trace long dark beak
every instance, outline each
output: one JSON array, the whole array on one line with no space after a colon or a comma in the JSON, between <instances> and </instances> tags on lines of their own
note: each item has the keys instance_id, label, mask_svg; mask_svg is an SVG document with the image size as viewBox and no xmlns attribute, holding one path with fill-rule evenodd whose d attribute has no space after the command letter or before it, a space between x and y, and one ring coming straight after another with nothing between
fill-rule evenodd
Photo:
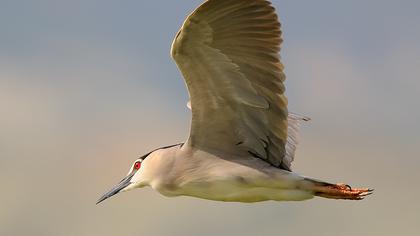
<instances>
[{"instance_id":1,"label":"long dark beak","mask_svg":"<svg viewBox=\"0 0 420 236\"><path fill-rule=\"evenodd\" d=\"M103 195L97 202L96 204L98 204L115 195L118 193L130 184L130 181L134 174L135 173L132 173L126 177L122 180L121 179L120 183L113 188L108 192Z\"/></svg>"}]
</instances>

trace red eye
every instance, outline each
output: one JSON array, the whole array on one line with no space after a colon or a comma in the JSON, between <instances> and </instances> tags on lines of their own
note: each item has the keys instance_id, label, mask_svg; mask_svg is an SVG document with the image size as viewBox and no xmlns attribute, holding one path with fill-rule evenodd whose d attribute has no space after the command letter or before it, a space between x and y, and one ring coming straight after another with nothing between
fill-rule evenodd
<instances>
[{"instance_id":1,"label":"red eye","mask_svg":"<svg viewBox=\"0 0 420 236\"><path fill-rule=\"evenodd\" d=\"M137 170L139 170L141 166L141 162L136 162L134 165L134 169Z\"/></svg>"}]
</instances>

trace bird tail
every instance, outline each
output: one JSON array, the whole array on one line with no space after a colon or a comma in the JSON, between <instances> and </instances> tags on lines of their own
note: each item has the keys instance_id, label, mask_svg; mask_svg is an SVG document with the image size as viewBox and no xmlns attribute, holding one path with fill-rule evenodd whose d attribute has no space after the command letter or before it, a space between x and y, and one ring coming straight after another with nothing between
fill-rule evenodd
<instances>
[{"instance_id":1,"label":"bird tail","mask_svg":"<svg viewBox=\"0 0 420 236\"><path fill-rule=\"evenodd\" d=\"M309 178L305 178L305 180L311 183L310 191L313 191L315 196L332 199L351 200L363 200L367 196L371 195L374 190L367 188L353 188L346 184L333 184L313 179Z\"/></svg>"}]
</instances>

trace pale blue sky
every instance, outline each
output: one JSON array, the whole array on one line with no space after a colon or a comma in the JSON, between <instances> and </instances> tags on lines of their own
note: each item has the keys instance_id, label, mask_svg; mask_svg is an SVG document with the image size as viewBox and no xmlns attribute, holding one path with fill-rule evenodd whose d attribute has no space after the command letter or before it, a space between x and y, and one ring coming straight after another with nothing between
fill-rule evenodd
<instances>
[{"instance_id":1,"label":"pale blue sky","mask_svg":"<svg viewBox=\"0 0 420 236\"><path fill-rule=\"evenodd\" d=\"M286 69L290 110L314 118L302 130L302 141L294 167L297 172L322 179L376 188L376 194L363 202L341 202L318 199L302 203L282 203L270 202L251 205L211 202L189 198L166 199L147 188L123 194L100 206L94 206L97 197L123 177L132 161L139 155L157 147L185 140L188 134L190 114L186 107L187 93L180 75L169 54L172 39L184 19L201 1L197 0L166 1L52 0L0 0L0 185L3 189L0 198L0 235L80 235L241 235L381 235L414 235L419 231L420 205L417 201L419 172L420 116L420 2L415 0L390 1L368 0L341 1L273 0L282 21L285 41L282 56Z\"/></svg>"}]
</instances>

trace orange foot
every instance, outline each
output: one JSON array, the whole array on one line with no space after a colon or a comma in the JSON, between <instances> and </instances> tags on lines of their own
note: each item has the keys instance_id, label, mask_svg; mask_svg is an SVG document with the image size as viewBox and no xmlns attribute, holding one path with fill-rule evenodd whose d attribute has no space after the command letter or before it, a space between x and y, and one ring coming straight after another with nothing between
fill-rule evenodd
<instances>
[{"instance_id":1,"label":"orange foot","mask_svg":"<svg viewBox=\"0 0 420 236\"><path fill-rule=\"evenodd\" d=\"M317 186L315 195L318 196L326 198L334 199L355 200L362 200L367 196L371 195L372 194L374 190L372 189L364 188L358 189L354 189L350 186L345 184L328 184L330 185L322 186Z\"/></svg>"}]
</instances>

